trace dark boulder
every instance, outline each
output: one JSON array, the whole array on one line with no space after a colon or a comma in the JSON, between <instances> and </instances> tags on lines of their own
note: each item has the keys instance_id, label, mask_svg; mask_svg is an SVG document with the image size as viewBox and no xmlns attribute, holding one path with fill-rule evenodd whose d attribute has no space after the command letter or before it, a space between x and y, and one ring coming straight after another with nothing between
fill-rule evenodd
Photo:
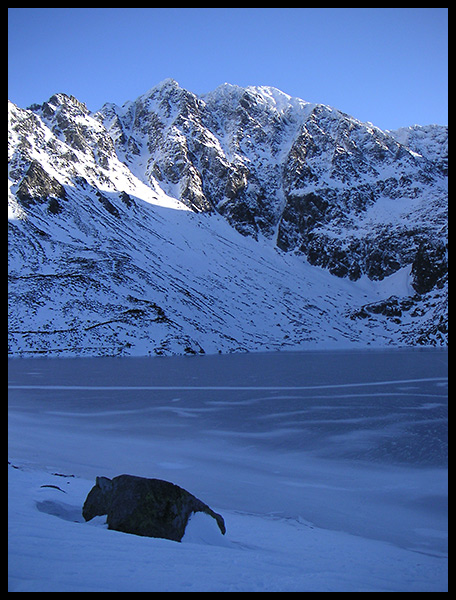
<instances>
[{"instance_id":1,"label":"dark boulder","mask_svg":"<svg viewBox=\"0 0 456 600\"><path fill-rule=\"evenodd\" d=\"M223 517L216 513L200 500L187 491L172 483L157 479L151 479L129 475L121 475L110 479L103 477L97 477L95 486L90 491L85 501L82 511L83 517L87 521L96 516L107 515L108 528L119 531L144 536L164 538L176 541L181 541L190 516L196 512L204 512L215 519L222 534L226 531Z\"/></svg>"}]
</instances>

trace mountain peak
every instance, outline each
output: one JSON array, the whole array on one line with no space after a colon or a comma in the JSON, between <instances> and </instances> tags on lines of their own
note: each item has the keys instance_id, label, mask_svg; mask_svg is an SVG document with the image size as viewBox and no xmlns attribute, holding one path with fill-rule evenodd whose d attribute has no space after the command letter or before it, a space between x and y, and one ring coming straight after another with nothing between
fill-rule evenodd
<instances>
[{"instance_id":1,"label":"mountain peak","mask_svg":"<svg viewBox=\"0 0 456 600\"><path fill-rule=\"evenodd\" d=\"M179 84L175 79L171 78L166 78L160 82L138 97L137 101L141 99L143 100L158 94L167 93L171 93L180 90L185 91L183 87L182 89Z\"/></svg>"},{"instance_id":2,"label":"mountain peak","mask_svg":"<svg viewBox=\"0 0 456 600\"><path fill-rule=\"evenodd\" d=\"M73 108L85 114L89 114L90 112L84 102L80 101L72 95L69 95L65 93L57 93L50 97L48 101L44 103L41 107L42 108L46 107L47 110L53 111L58 108L62 107L67 110L70 108ZM34 108L38 107L34 104Z\"/></svg>"},{"instance_id":3,"label":"mountain peak","mask_svg":"<svg viewBox=\"0 0 456 600\"><path fill-rule=\"evenodd\" d=\"M267 104L278 112L283 112L292 108L297 108L307 106L315 106L310 103L300 99L291 96L272 86L257 86L251 85L243 87L227 83L223 83L212 91L202 95L201 98L206 101L212 102L221 101L227 101L237 103L243 98L248 97L255 101Z\"/></svg>"}]
</instances>

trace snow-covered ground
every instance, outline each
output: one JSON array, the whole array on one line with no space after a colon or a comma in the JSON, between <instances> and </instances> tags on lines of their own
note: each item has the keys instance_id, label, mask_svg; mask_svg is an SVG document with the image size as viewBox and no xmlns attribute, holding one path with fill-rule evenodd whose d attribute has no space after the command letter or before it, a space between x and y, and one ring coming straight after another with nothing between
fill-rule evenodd
<instances>
[{"instance_id":1,"label":"snow-covered ground","mask_svg":"<svg viewBox=\"0 0 456 600\"><path fill-rule=\"evenodd\" d=\"M216 592L388 591L416 592L447 591L447 351L398 349L248 354L213 356L140 358L16 359L9 362L9 592L143 591ZM222 514L228 530L222 537L201 514L191 520L183 543L107 531L103 516L85 524L81 514L82 505L98 474L110 477L123 473L166 479L184 487Z\"/></svg>"}]
</instances>

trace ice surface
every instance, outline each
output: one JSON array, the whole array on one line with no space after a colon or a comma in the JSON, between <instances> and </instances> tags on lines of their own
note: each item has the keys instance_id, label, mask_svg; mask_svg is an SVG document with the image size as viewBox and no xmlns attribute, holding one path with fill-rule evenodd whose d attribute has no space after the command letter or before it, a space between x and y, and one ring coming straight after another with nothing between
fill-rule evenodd
<instances>
[{"instance_id":1,"label":"ice surface","mask_svg":"<svg viewBox=\"0 0 456 600\"><path fill-rule=\"evenodd\" d=\"M360 351L356 350L158 358L16 359L9 362L9 591L447 591L447 352L442 350ZM97 474L111 477L123 473L166 479L184 487L222 514L228 529L223 537L195 515L184 544L108 531L103 517L84 524L80 510Z\"/></svg>"}]
</instances>

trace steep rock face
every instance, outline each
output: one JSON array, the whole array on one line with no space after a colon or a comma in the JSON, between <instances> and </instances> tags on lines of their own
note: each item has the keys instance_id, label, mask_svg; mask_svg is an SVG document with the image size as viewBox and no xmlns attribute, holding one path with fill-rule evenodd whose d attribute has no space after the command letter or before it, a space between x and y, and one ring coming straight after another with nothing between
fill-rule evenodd
<instances>
[{"instance_id":1,"label":"steep rock face","mask_svg":"<svg viewBox=\"0 0 456 600\"><path fill-rule=\"evenodd\" d=\"M168 80L122 108L107 104L98 115L110 131L119 154L141 180L150 183L155 177L166 191L197 211L216 210L241 232L256 237L262 235L274 240L282 250L303 253L312 264L324 267L334 274L357 279L364 274L373 279L382 279L414 261L423 243L440 245L446 234L445 128L426 128L388 133L325 105L316 105L292 98L273 88L257 87L241 88L226 84L200 98L181 88L175 81ZM423 218L423 212L433 212L432 222Z\"/></svg>"},{"instance_id":2,"label":"steep rock face","mask_svg":"<svg viewBox=\"0 0 456 600\"><path fill-rule=\"evenodd\" d=\"M25 209L36 203L48 203L48 211L51 213L56 213L61 211L61 205L58 200L65 200L66 194L64 187L54 178L48 175L39 162L32 160L28 169L25 175L17 189L16 195L20 203Z\"/></svg>"},{"instance_id":3,"label":"steep rock face","mask_svg":"<svg viewBox=\"0 0 456 600\"><path fill-rule=\"evenodd\" d=\"M408 127L403 127L397 130L386 132L399 142L414 152L423 156L433 163L434 167L444 175L448 175L448 127L433 124L429 125L415 125Z\"/></svg>"},{"instance_id":4,"label":"steep rock face","mask_svg":"<svg viewBox=\"0 0 456 600\"><path fill-rule=\"evenodd\" d=\"M445 343L447 332L447 268L446 129L435 126L388 133L329 107L307 103L271 88L241 88L226 84L201 98L181 88L171 79L121 107L109 104L93 115L74 97L57 93L43 104L26 110L9 105L9 164L10 352L112 354L223 351L305 347L318 343Z\"/></svg>"},{"instance_id":5,"label":"steep rock face","mask_svg":"<svg viewBox=\"0 0 456 600\"><path fill-rule=\"evenodd\" d=\"M335 115L322 108L306 122L299 140L289 156L290 165L286 164L287 203L282 216L278 237L278 245L285 250L295 249L306 254L311 263L325 267L335 274L356 279L364 273L371 279L381 279L413 261L421 242L430 238L440 241L445 234L446 201L445 182L427 158L417 155L376 128L358 122L344 115ZM435 220L426 223L421 214L432 206L435 211Z\"/></svg>"},{"instance_id":6,"label":"steep rock face","mask_svg":"<svg viewBox=\"0 0 456 600\"><path fill-rule=\"evenodd\" d=\"M110 131L119 154L137 176L149 184L154 177L166 192L177 197L193 209L208 212L215 210L223 215L241 232L255 236L261 233L272 236L279 220L283 201L281 185L281 177L283 145L289 143L289 130L295 128L300 117L293 114L292 106L278 110L273 102L267 102L262 94L253 90L226 85L201 98L181 89L174 81L168 80L132 103L128 103L121 108L107 104L97 115ZM289 114L289 122L282 112Z\"/></svg>"}]
</instances>

